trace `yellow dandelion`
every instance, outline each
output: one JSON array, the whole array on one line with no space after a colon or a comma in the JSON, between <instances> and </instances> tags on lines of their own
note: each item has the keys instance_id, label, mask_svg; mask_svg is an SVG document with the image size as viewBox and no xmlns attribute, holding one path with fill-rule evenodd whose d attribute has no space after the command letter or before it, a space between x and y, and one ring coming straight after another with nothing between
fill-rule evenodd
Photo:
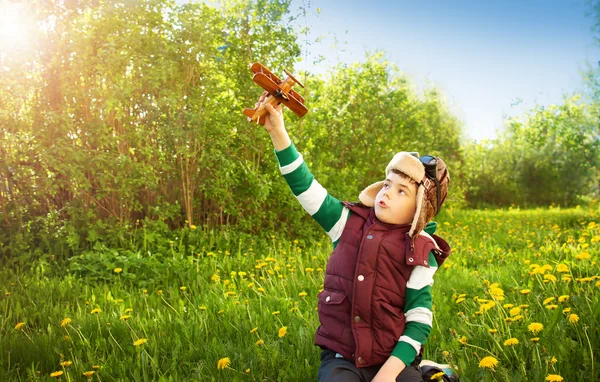
<instances>
[{"instance_id":1,"label":"yellow dandelion","mask_svg":"<svg viewBox=\"0 0 600 382\"><path fill-rule=\"evenodd\" d=\"M120 318L120 320L126 320L130 318L130 315L122 315Z\"/></svg>"},{"instance_id":2,"label":"yellow dandelion","mask_svg":"<svg viewBox=\"0 0 600 382\"><path fill-rule=\"evenodd\" d=\"M61 321L61 327L65 327L71 323L72 322L71 318L67 317L65 318Z\"/></svg>"},{"instance_id":3,"label":"yellow dandelion","mask_svg":"<svg viewBox=\"0 0 600 382\"><path fill-rule=\"evenodd\" d=\"M264 344L264 340L262 339L258 339L260 340L256 341L256 346L259 346Z\"/></svg>"},{"instance_id":4,"label":"yellow dandelion","mask_svg":"<svg viewBox=\"0 0 600 382\"><path fill-rule=\"evenodd\" d=\"M94 365L91 367L95 370L101 369L100 368L100 366L98 365Z\"/></svg>"},{"instance_id":5,"label":"yellow dandelion","mask_svg":"<svg viewBox=\"0 0 600 382\"><path fill-rule=\"evenodd\" d=\"M557 363L558 362L557 358L553 356L550 360L549 362L553 365Z\"/></svg>"},{"instance_id":6,"label":"yellow dandelion","mask_svg":"<svg viewBox=\"0 0 600 382\"><path fill-rule=\"evenodd\" d=\"M116 269L115 267L113 271L118 274L119 273L121 273L123 269L118 267Z\"/></svg>"},{"instance_id":7,"label":"yellow dandelion","mask_svg":"<svg viewBox=\"0 0 600 382\"><path fill-rule=\"evenodd\" d=\"M569 296L567 295L561 295L563 296L559 296L558 301L559 302L561 303L569 299Z\"/></svg>"},{"instance_id":8,"label":"yellow dandelion","mask_svg":"<svg viewBox=\"0 0 600 382\"><path fill-rule=\"evenodd\" d=\"M25 322L20 322L16 324L14 328L16 330L20 330L24 325L25 327Z\"/></svg>"},{"instance_id":9,"label":"yellow dandelion","mask_svg":"<svg viewBox=\"0 0 600 382\"><path fill-rule=\"evenodd\" d=\"M560 273L565 273L569 272L569 267L567 265L560 263L562 264L558 264L556 270Z\"/></svg>"},{"instance_id":10,"label":"yellow dandelion","mask_svg":"<svg viewBox=\"0 0 600 382\"><path fill-rule=\"evenodd\" d=\"M524 295L531 293L530 292L532 291L529 289L524 289L519 292Z\"/></svg>"},{"instance_id":11,"label":"yellow dandelion","mask_svg":"<svg viewBox=\"0 0 600 382\"><path fill-rule=\"evenodd\" d=\"M55 378L55 377L59 377L63 375L63 371L55 371L57 372L52 372L50 375L50 377Z\"/></svg>"},{"instance_id":12,"label":"yellow dandelion","mask_svg":"<svg viewBox=\"0 0 600 382\"><path fill-rule=\"evenodd\" d=\"M89 378L90 377L96 372L94 371L85 371L87 372L83 372L82 374L87 377Z\"/></svg>"},{"instance_id":13,"label":"yellow dandelion","mask_svg":"<svg viewBox=\"0 0 600 382\"><path fill-rule=\"evenodd\" d=\"M546 308L550 310L556 309L558 306L559 305L555 305L549 304L551 305L546 305Z\"/></svg>"},{"instance_id":14,"label":"yellow dandelion","mask_svg":"<svg viewBox=\"0 0 600 382\"><path fill-rule=\"evenodd\" d=\"M498 360L495 358L491 356L486 356L480 361L479 366L480 368L484 368L493 369L498 365Z\"/></svg>"},{"instance_id":15,"label":"yellow dandelion","mask_svg":"<svg viewBox=\"0 0 600 382\"><path fill-rule=\"evenodd\" d=\"M307 296L307 293L303 291L304 292L300 292L299 295L299 297L303 297Z\"/></svg>"},{"instance_id":16,"label":"yellow dandelion","mask_svg":"<svg viewBox=\"0 0 600 382\"><path fill-rule=\"evenodd\" d=\"M509 338L504 342L504 346L513 346L519 344L519 343L518 339L514 338Z\"/></svg>"},{"instance_id":17,"label":"yellow dandelion","mask_svg":"<svg viewBox=\"0 0 600 382\"><path fill-rule=\"evenodd\" d=\"M230 358L228 358L230 357L220 358L217 364L217 368L220 370L222 370L226 368L228 368L231 363Z\"/></svg>"},{"instance_id":18,"label":"yellow dandelion","mask_svg":"<svg viewBox=\"0 0 600 382\"><path fill-rule=\"evenodd\" d=\"M571 308L569 307L565 308L564 307L563 312L564 314L569 313L571 312Z\"/></svg>"},{"instance_id":19,"label":"yellow dandelion","mask_svg":"<svg viewBox=\"0 0 600 382\"><path fill-rule=\"evenodd\" d=\"M186 286L182 286L179 288L181 291L184 291L188 288Z\"/></svg>"},{"instance_id":20,"label":"yellow dandelion","mask_svg":"<svg viewBox=\"0 0 600 382\"><path fill-rule=\"evenodd\" d=\"M248 374L250 374L251 371L250 368L246 369L245 373L246 372Z\"/></svg>"},{"instance_id":21,"label":"yellow dandelion","mask_svg":"<svg viewBox=\"0 0 600 382\"><path fill-rule=\"evenodd\" d=\"M540 338L538 337L534 337L530 339L531 341L531 342L535 343L539 342Z\"/></svg>"},{"instance_id":22,"label":"yellow dandelion","mask_svg":"<svg viewBox=\"0 0 600 382\"><path fill-rule=\"evenodd\" d=\"M569 322L572 324L574 324L578 322L579 320L579 316L576 314L570 314L568 318Z\"/></svg>"},{"instance_id":23,"label":"yellow dandelion","mask_svg":"<svg viewBox=\"0 0 600 382\"><path fill-rule=\"evenodd\" d=\"M534 322L528 325L528 329L531 333L536 334L542 331L544 327L543 324Z\"/></svg>"},{"instance_id":24,"label":"yellow dandelion","mask_svg":"<svg viewBox=\"0 0 600 382\"><path fill-rule=\"evenodd\" d=\"M72 365L72 361L62 361L64 362L60 362L60 365L64 367L68 367Z\"/></svg>"},{"instance_id":25,"label":"yellow dandelion","mask_svg":"<svg viewBox=\"0 0 600 382\"><path fill-rule=\"evenodd\" d=\"M549 374L546 378L545 380L551 382L560 382L564 380L560 375L556 374Z\"/></svg>"},{"instance_id":26,"label":"yellow dandelion","mask_svg":"<svg viewBox=\"0 0 600 382\"><path fill-rule=\"evenodd\" d=\"M488 331L490 334L494 334L497 333L497 329L488 329Z\"/></svg>"},{"instance_id":27,"label":"yellow dandelion","mask_svg":"<svg viewBox=\"0 0 600 382\"><path fill-rule=\"evenodd\" d=\"M480 310L483 312L485 312L493 308L497 304L493 301L491 301L486 303L485 303L480 306Z\"/></svg>"},{"instance_id":28,"label":"yellow dandelion","mask_svg":"<svg viewBox=\"0 0 600 382\"><path fill-rule=\"evenodd\" d=\"M548 297L550 298L546 298L543 302L543 305L546 305L555 300L555 298L553 297Z\"/></svg>"},{"instance_id":29,"label":"yellow dandelion","mask_svg":"<svg viewBox=\"0 0 600 382\"><path fill-rule=\"evenodd\" d=\"M136 346L136 347L146 343L148 340L144 338L140 339L139 339L134 342L133 345Z\"/></svg>"},{"instance_id":30,"label":"yellow dandelion","mask_svg":"<svg viewBox=\"0 0 600 382\"><path fill-rule=\"evenodd\" d=\"M495 287L494 288L490 288L490 295L500 300L501 300L500 297L504 298L504 292L501 288Z\"/></svg>"},{"instance_id":31,"label":"yellow dandelion","mask_svg":"<svg viewBox=\"0 0 600 382\"><path fill-rule=\"evenodd\" d=\"M278 334L279 338L280 338L284 337L287 333L287 326L284 326L279 329Z\"/></svg>"},{"instance_id":32,"label":"yellow dandelion","mask_svg":"<svg viewBox=\"0 0 600 382\"><path fill-rule=\"evenodd\" d=\"M586 251L585 251L581 253L577 255L576 254L576 259L579 260L587 260L591 258L591 255Z\"/></svg>"},{"instance_id":33,"label":"yellow dandelion","mask_svg":"<svg viewBox=\"0 0 600 382\"><path fill-rule=\"evenodd\" d=\"M276 311L272 312L272 315L279 315L280 313L280 311Z\"/></svg>"},{"instance_id":34,"label":"yellow dandelion","mask_svg":"<svg viewBox=\"0 0 600 382\"><path fill-rule=\"evenodd\" d=\"M462 336L459 340L459 342L463 343L461 344L466 344L467 342L467 338L464 336Z\"/></svg>"},{"instance_id":35,"label":"yellow dandelion","mask_svg":"<svg viewBox=\"0 0 600 382\"><path fill-rule=\"evenodd\" d=\"M517 307L513 308L509 312L511 316L516 316L520 314L521 310L521 308Z\"/></svg>"},{"instance_id":36,"label":"yellow dandelion","mask_svg":"<svg viewBox=\"0 0 600 382\"><path fill-rule=\"evenodd\" d=\"M551 274L548 274L544 275L544 280L552 281L553 282L557 281L557 280L556 276L555 276Z\"/></svg>"},{"instance_id":37,"label":"yellow dandelion","mask_svg":"<svg viewBox=\"0 0 600 382\"><path fill-rule=\"evenodd\" d=\"M101 312L103 311L99 308L97 308L93 309L90 313L91 314L96 314Z\"/></svg>"}]
</instances>

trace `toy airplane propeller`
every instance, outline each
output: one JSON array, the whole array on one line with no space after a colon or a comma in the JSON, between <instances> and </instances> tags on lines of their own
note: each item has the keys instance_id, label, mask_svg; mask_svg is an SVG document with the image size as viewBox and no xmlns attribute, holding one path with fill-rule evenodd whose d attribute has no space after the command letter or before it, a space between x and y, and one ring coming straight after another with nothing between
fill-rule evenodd
<instances>
[{"instance_id":1,"label":"toy airplane propeller","mask_svg":"<svg viewBox=\"0 0 600 382\"><path fill-rule=\"evenodd\" d=\"M282 103L300 117L304 116L309 111L304 105L304 98L291 88L296 84L304 88L304 87L289 71L284 70L288 76L285 80L281 80L260 63L257 62L251 65L251 69L254 74L253 81L266 90L269 94L265 99L258 109L247 108L242 112L252 120L264 126L265 120L264 116L269 112L265 109L266 104L271 104L275 106Z\"/></svg>"}]
</instances>

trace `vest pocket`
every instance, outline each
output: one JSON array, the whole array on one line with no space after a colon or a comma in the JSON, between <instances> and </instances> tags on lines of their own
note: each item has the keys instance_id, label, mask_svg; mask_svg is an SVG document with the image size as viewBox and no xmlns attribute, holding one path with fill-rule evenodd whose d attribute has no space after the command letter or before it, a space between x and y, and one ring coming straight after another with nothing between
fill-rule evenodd
<instances>
[{"instance_id":1,"label":"vest pocket","mask_svg":"<svg viewBox=\"0 0 600 382\"><path fill-rule=\"evenodd\" d=\"M405 328L405 317L403 311L399 308L382 301L379 304L381 308L378 312L378 317L379 325L374 328L373 335L377 344L377 349L373 349L376 353L387 354L389 355L396 345Z\"/></svg>"},{"instance_id":2,"label":"vest pocket","mask_svg":"<svg viewBox=\"0 0 600 382\"><path fill-rule=\"evenodd\" d=\"M395 321L402 320L404 319L404 315L400 308L393 307L393 306L389 304L382 301L380 304L383 309L385 312L383 313L388 313Z\"/></svg>"},{"instance_id":3,"label":"vest pocket","mask_svg":"<svg viewBox=\"0 0 600 382\"><path fill-rule=\"evenodd\" d=\"M319 319L321 324L319 330L319 334L338 340L342 339L346 334L344 328L350 325L349 319L350 315L350 305L347 295L343 292L324 290L318 295L319 300L318 305Z\"/></svg>"},{"instance_id":4,"label":"vest pocket","mask_svg":"<svg viewBox=\"0 0 600 382\"><path fill-rule=\"evenodd\" d=\"M342 303L347 297L347 295L346 294L342 292L332 291L324 289L318 296L319 300L325 304L330 305L334 305Z\"/></svg>"}]
</instances>

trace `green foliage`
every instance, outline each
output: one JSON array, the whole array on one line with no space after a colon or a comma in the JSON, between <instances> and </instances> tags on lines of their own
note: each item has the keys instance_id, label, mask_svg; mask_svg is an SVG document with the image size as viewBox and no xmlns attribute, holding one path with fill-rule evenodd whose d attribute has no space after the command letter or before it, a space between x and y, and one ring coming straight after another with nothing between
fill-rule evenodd
<instances>
[{"instance_id":1,"label":"green foliage","mask_svg":"<svg viewBox=\"0 0 600 382\"><path fill-rule=\"evenodd\" d=\"M92 248L99 240L111 247L128 248L132 229L141 221L162 221L171 229L186 226L219 227L267 237L274 231L298 237L315 237L317 227L297 204L280 175L270 141L262 128L247 123L240 110L253 104L261 90L251 81L250 64L258 60L278 74L301 59L296 32L290 25L289 1L223 1L218 10L202 2L179 5L167 0L146 0L114 4L110 2L31 2L31 10L42 23L52 17L55 23L40 32L40 41L54 41L35 48L40 60L29 56L2 57L3 71L0 81L0 102L7 106L0 118L0 146L2 151L0 196L2 237L1 254L50 251L60 257ZM355 200L361 188L383 177L382 170L396 150L414 150L445 156L451 171L459 171L459 125L434 89L419 97L404 76L380 54L372 54L364 62L336 68L328 78L309 77L304 94L311 112L301 121L287 111L287 127L321 182L340 198ZM459 191L452 199L461 202Z\"/></svg>"},{"instance_id":2,"label":"green foliage","mask_svg":"<svg viewBox=\"0 0 600 382\"><path fill-rule=\"evenodd\" d=\"M593 113L594 108L578 101L579 97L566 98L563 104L546 107L538 106L523 117L510 119L500 137L493 141L467 144L464 149L465 166L464 171L467 187L466 198L470 204L504 206L512 205L529 206L539 206L553 204L567 206L579 203L581 195L600 195L598 187L599 174L597 169L600 164L600 142L598 114Z\"/></svg>"},{"instance_id":3,"label":"green foliage","mask_svg":"<svg viewBox=\"0 0 600 382\"><path fill-rule=\"evenodd\" d=\"M217 9L201 1L179 5L169 0L143 0L122 2L88 1L73 2L35 0L27 3L40 28L34 48L0 56L0 202L0 255L51 253L60 258L90 250L97 244L130 250L135 228L157 223L160 232L193 226L268 237L273 233L310 240L318 237L318 226L303 212L279 173L270 140L262 127L247 123L240 110L253 105L261 91L252 81L249 64L259 61L280 75L300 60L299 33L291 23L306 12L306 7L291 15L289 0L223 1ZM383 169L395 152L403 150L439 155L446 161L452 178L446 209L483 206L571 205L590 202L599 196L598 102L582 103L568 98L563 105L534 109L522 119L508 120L505 131L496 141L464 144L460 123L448 110L443 96L432 87L419 94L409 79L380 52L368 54L364 61L335 67L323 77L299 73L307 88L302 90L309 112L301 121L289 111L284 114L291 137L320 183L339 199L356 200L362 188L383 178Z\"/></svg>"}]
</instances>

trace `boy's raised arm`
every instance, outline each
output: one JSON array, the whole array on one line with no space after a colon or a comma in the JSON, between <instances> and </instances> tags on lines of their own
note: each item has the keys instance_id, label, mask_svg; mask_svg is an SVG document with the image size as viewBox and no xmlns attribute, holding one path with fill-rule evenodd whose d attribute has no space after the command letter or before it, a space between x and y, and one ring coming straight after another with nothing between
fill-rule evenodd
<instances>
[{"instance_id":1,"label":"boy's raised arm","mask_svg":"<svg viewBox=\"0 0 600 382\"><path fill-rule=\"evenodd\" d=\"M265 128L269 134L274 146L281 172L295 196L303 207L329 235L334 245L338 242L350 212L339 200L328 194L327 190L320 185L309 170L301 155L291 141L284 125L281 105L274 107L268 104L266 108L269 113L265 121ZM265 93L259 100L257 106L265 99Z\"/></svg>"}]
</instances>

